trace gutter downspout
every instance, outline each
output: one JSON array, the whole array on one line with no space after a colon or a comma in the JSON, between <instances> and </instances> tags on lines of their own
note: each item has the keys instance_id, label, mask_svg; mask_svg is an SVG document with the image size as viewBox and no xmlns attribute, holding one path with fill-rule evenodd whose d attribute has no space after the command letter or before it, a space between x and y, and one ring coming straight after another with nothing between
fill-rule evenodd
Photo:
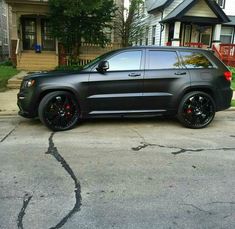
<instances>
[{"instance_id":1,"label":"gutter downspout","mask_svg":"<svg viewBox=\"0 0 235 229\"><path fill-rule=\"evenodd\" d=\"M162 33L164 30L164 24L160 22L159 22L161 27L160 32L159 46L161 46L162 38ZM160 10L161 14L161 22L163 19L163 9Z\"/></svg>"}]
</instances>

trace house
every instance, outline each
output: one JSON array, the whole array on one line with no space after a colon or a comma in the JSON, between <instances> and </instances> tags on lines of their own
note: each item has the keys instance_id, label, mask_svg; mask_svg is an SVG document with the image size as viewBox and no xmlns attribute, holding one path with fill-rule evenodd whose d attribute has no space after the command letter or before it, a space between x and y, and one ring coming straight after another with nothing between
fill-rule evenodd
<instances>
[{"instance_id":1,"label":"house","mask_svg":"<svg viewBox=\"0 0 235 229\"><path fill-rule=\"evenodd\" d=\"M235 9L234 0L145 0L144 10L142 12L145 16L141 23L146 27L146 33L142 35L142 39L136 42L139 44L152 45L185 46L190 46L209 49L214 49L220 58L226 55L230 55L229 59L233 59L235 64L235 40Z\"/></svg>"},{"instance_id":2,"label":"house","mask_svg":"<svg viewBox=\"0 0 235 229\"><path fill-rule=\"evenodd\" d=\"M48 0L6 0L11 9L10 22L10 34L11 54L11 58L19 70L20 69L32 71L43 70L51 70L60 64L65 64L66 58L63 48L56 39L54 39L50 31L48 18L47 17L49 9L48 4ZM115 31L111 31L110 36L112 39L112 44L107 46L106 50L91 44L86 44L81 48L82 56L78 56L84 64L85 63L106 51L114 48L114 42L119 43L116 40ZM122 0L116 0L116 4L119 5L124 4ZM42 50L38 53L35 52L35 45Z\"/></svg>"},{"instance_id":3,"label":"house","mask_svg":"<svg viewBox=\"0 0 235 229\"><path fill-rule=\"evenodd\" d=\"M4 2L6 1L2 0L0 2L0 61L1 61L5 60L9 58L9 37L8 20L8 5Z\"/></svg>"}]
</instances>

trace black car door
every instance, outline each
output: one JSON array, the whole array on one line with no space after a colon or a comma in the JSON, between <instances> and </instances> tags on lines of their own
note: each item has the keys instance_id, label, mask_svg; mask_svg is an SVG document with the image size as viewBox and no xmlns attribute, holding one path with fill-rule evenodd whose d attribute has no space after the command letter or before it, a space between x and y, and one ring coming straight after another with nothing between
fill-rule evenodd
<instances>
[{"instance_id":1,"label":"black car door","mask_svg":"<svg viewBox=\"0 0 235 229\"><path fill-rule=\"evenodd\" d=\"M118 51L112 54L101 61L108 61L109 65L109 69L102 73L97 71L95 65L90 74L89 81L89 88L87 97L89 105L89 115L110 114L134 113L140 111L142 107L143 80L143 65L144 49L139 49L130 50L126 50Z\"/></svg>"},{"instance_id":2,"label":"black car door","mask_svg":"<svg viewBox=\"0 0 235 229\"><path fill-rule=\"evenodd\" d=\"M144 79L144 93L143 91L144 108L153 112L161 112L168 111L175 108L178 96L183 91L185 86L190 84L190 79L188 70L182 66L177 52L172 49L148 49L146 55L147 55L146 62L146 67Z\"/></svg>"}]
</instances>

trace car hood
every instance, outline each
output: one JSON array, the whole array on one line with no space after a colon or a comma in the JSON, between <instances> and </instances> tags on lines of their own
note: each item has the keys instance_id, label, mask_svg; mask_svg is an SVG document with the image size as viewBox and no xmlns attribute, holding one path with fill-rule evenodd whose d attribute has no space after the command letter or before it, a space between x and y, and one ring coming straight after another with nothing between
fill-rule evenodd
<instances>
[{"instance_id":1,"label":"car hood","mask_svg":"<svg viewBox=\"0 0 235 229\"><path fill-rule=\"evenodd\" d=\"M41 72L27 75L24 79L25 80L40 78L49 78L56 77L67 76L77 74L79 74L83 71L53 71L49 72Z\"/></svg>"}]
</instances>

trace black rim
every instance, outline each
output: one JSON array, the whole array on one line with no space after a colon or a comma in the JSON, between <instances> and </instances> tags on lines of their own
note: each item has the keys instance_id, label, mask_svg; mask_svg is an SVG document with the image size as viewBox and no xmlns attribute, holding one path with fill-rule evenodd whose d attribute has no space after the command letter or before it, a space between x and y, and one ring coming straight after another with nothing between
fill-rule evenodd
<instances>
[{"instance_id":1,"label":"black rim","mask_svg":"<svg viewBox=\"0 0 235 229\"><path fill-rule=\"evenodd\" d=\"M64 129L68 128L72 125L77 121L79 114L78 108L75 101L74 100L71 96L67 95L58 95L51 99L48 103L44 112L44 116L48 125L55 128L56 129Z\"/></svg>"},{"instance_id":2,"label":"black rim","mask_svg":"<svg viewBox=\"0 0 235 229\"><path fill-rule=\"evenodd\" d=\"M203 126L209 124L212 119L213 119L214 115L214 106L210 98L204 95L197 94L197 95L192 96L185 101L183 108L183 115L185 122L192 126Z\"/></svg>"}]
</instances>

